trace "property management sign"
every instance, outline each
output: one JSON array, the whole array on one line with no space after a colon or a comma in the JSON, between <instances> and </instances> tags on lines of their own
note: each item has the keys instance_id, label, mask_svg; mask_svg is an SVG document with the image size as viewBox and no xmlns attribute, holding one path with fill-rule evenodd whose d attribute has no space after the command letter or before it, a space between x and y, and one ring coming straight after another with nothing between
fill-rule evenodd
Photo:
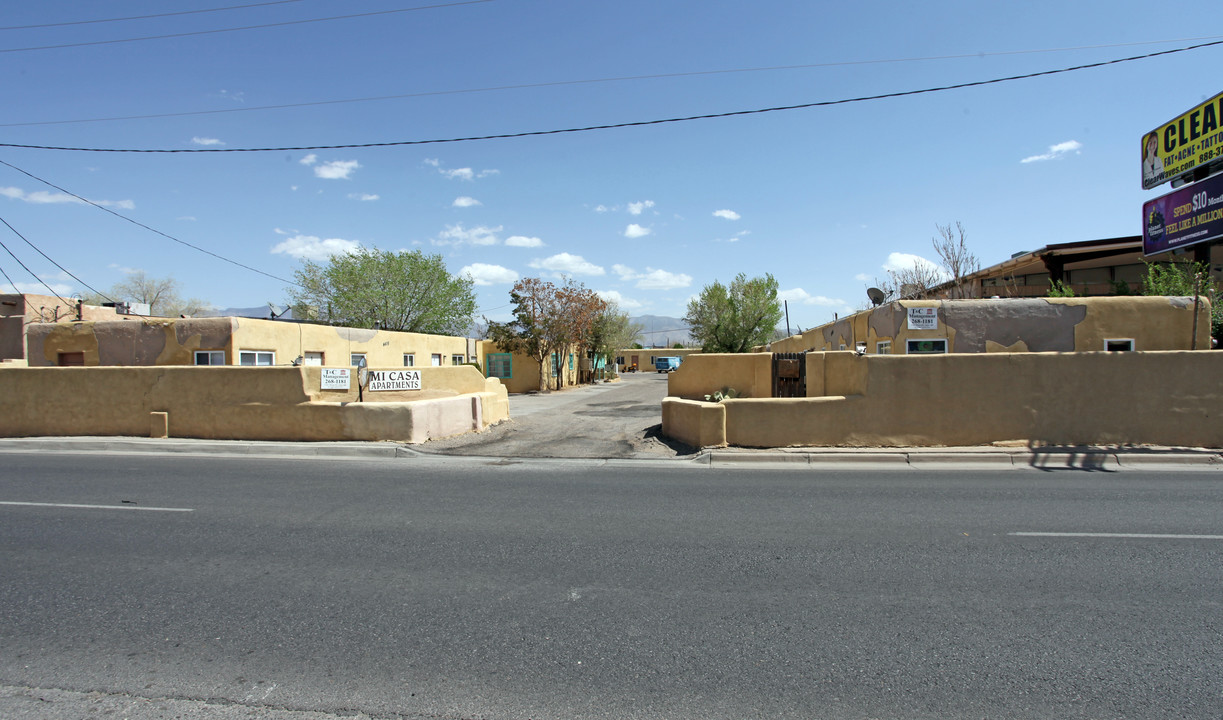
<instances>
[{"instance_id":1,"label":"property management sign","mask_svg":"<svg viewBox=\"0 0 1223 720\"><path fill-rule=\"evenodd\" d=\"M368 390L373 391L390 391L421 390L421 372L417 370L401 370L379 371L370 370L368 380Z\"/></svg>"},{"instance_id":2,"label":"property management sign","mask_svg":"<svg viewBox=\"0 0 1223 720\"><path fill-rule=\"evenodd\" d=\"M1144 189L1150 189L1189 173L1196 169L1223 158L1223 92L1207 101L1143 136L1142 141L1142 180Z\"/></svg>"}]
</instances>

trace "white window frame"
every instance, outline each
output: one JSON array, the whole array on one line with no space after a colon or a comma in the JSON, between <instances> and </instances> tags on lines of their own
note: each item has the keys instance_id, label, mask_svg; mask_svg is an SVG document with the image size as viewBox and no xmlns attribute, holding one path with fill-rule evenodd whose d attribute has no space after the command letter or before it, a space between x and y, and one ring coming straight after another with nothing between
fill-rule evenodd
<instances>
[{"instance_id":1,"label":"white window frame","mask_svg":"<svg viewBox=\"0 0 1223 720\"><path fill-rule=\"evenodd\" d=\"M304 353L303 360L303 365L308 366L321 366L325 365L325 353L320 351L308 351Z\"/></svg>"},{"instance_id":2,"label":"white window frame","mask_svg":"<svg viewBox=\"0 0 1223 720\"><path fill-rule=\"evenodd\" d=\"M463 365L466 362L465 355L459 354L451 354L451 361L452 365L457 366Z\"/></svg>"},{"instance_id":3,"label":"white window frame","mask_svg":"<svg viewBox=\"0 0 1223 720\"><path fill-rule=\"evenodd\" d=\"M442 366L443 355L439 353L431 353L431 366L437 367Z\"/></svg>"},{"instance_id":4,"label":"white window frame","mask_svg":"<svg viewBox=\"0 0 1223 720\"><path fill-rule=\"evenodd\" d=\"M247 350L240 350L238 353L238 360L237 364L243 366L273 366L276 364L274 351ZM248 357L252 358L253 362L243 362Z\"/></svg>"},{"instance_id":5,"label":"white window frame","mask_svg":"<svg viewBox=\"0 0 1223 720\"><path fill-rule=\"evenodd\" d=\"M415 353L403 353L403 363L404 367L415 367Z\"/></svg>"},{"instance_id":6,"label":"white window frame","mask_svg":"<svg viewBox=\"0 0 1223 720\"><path fill-rule=\"evenodd\" d=\"M193 365L200 366L225 365L225 352L222 350L195 350L193 356ZM202 363L199 360L201 355L208 356L208 362ZM219 362L213 362L218 358L219 356Z\"/></svg>"},{"instance_id":7,"label":"white window frame","mask_svg":"<svg viewBox=\"0 0 1223 720\"><path fill-rule=\"evenodd\" d=\"M1135 340L1132 338L1105 338L1103 345L1103 350L1110 352L1115 352L1134 351L1135 347ZM1118 343L1127 343L1129 347L1119 348L1110 347L1111 344L1115 344Z\"/></svg>"},{"instance_id":8,"label":"white window frame","mask_svg":"<svg viewBox=\"0 0 1223 720\"><path fill-rule=\"evenodd\" d=\"M948 354L948 346L946 338L928 338L926 339L914 339L906 341L906 354L923 355ZM924 352L914 352L912 348L915 343L926 343L924 342L937 343L941 343L942 347L942 351Z\"/></svg>"},{"instance_id":9,"label":"white window frame","mask_svg":"<svg viewBox=\"0 0 1223 720\"><path fill-rule=\"evenodd\" d=\"M365 360L367 367L368 363L367 354L363 352L358 352L356 353L350 352L350 365L353 367L360 367L360 361Z\"/></svg>"},{"instance_id":10,"label":"white window frame","mask_svg":"<svg viewBox=\"0 0 1223 720\"><path fill-rule=\"evenodd\" d=\"M876 354L891 354L891 340L887 341L876 341Z\"/></svg>"}]
</instances>

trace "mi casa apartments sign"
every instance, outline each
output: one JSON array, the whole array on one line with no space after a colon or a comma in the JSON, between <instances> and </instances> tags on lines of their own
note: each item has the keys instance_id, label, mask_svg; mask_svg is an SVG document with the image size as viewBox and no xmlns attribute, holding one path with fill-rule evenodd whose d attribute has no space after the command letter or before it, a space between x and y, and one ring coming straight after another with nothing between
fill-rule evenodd
<instances>
[{"instance_id":1,"label":"mi casa apartments sign","mask_svg":"<svg viewBox=\"0 0 1223 720\"><path fill-rule=\"evenodd\" d=\"M373 391L400 391L421 390L421 372L417 370L384 370L380 371L370 370L368 377L368 390Z\"/></svg>"}]
</instances>

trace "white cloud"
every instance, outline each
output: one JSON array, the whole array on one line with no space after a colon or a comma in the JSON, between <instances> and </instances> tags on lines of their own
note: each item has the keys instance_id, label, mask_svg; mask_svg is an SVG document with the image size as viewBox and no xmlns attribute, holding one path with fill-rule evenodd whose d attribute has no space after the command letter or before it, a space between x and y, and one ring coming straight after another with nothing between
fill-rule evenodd
<instances>
[{"instance_id":1,"label":"white cloud","mask_svg":"<svg viewBox=\"0 0 1223 720\"><path fill-rule=\"evenodd\" d=\"M687 274L679 273L672 273L664 270L647 267L645 273L640 273L627 266L617 264L611 269L625 282L636 282L635 287L640 289L667 290L689 287L692 283L693 278Z\"/></svg>"},{"instance_id":2,"label":"white cloud","mask_svg":"<svg viewBox=\"0 0 1223 720\"><path fill-rule=\"evenodd\" d=\"M45 191L36 191L28 193L18 187L0 187L0 196L33 204L87 204L75 196L65 193L53 193ZM135 205L131 200L112 201L106 200L90 200L93 204L104 207L114 207L122 209L134 209Z\"/></svg>"},{"instance_id":3,"label":"white cloud","mask_svg":"<svg viewBox=\"0 0 1223 720\"><path fill-rule=\"evenodd\" d=\"M450 179L457 179L467 181L472 181L475 179L500 174L500 171L495 169L485 169L478 172L469 167L446 170L439 168L439 173Z\"/></svg>"},{"instance_id":4,"label":"white cloud","mask_svg":"<svg viewBox=\"0 0 1223 720\"><path fill-rule=\"evenodd\" d=\"M811 295L801 288L797 288L778 292L778 300L785 301L794 304L808 305L824 307L841 308L848 307L848 305L844 300L822 296L815 296Z\"/></svg>"},{"instance_id":5,"label":"white cloud","mask_svg":"<svg viewBox=\"0 0 1223 720\"><path fill-rule=\"evenodd\" d=\"M860 273L855 276L855 280L860 282L867 283L873 282L877 279L864 273Z\"/></svg>"},{"instance_id":6,"label":"white cloud","mask_svg":"<svg viewBox=\"0 0 1223 720\"><path fill-rule=\"evenodd\" d=\"M440 166L440 160L435 158L426 158L423 162L426 164L436 168Z\"/></svg>"},{"instance_id":7,"label":"white cloud","mask_svg":"<svg viewBox=\"0 0 1223 720\"><path fill-rule=\"evenodd\" d=\"M220 140L215 138L200 137L193 137L191 142L197 145L206 146L217 146L223 145L227 144Z\"/></svg>"},{"instance_id":8,"label":"white cloud","mask_svg":"<svg viewBox=\"0 0 1223 720\"><path fill-rule=\"evenodd\" d=\"M310 166L316 163L318 159L316 154L311 153L302 158L299 162L304 165Z\"/></svg>"},{"instance_id":9,"label":"white cloud","mask_svg":"<svg viewBox=\"0 0 1223 720\"><path fill-rule=\"evenodd\" d=\"M455 199L452 204L452 207L466 208L483 205L481 202L471 197L465 196L460 196Z\"/></svg>"},{"instance_id":10,"label":"white cloud","mask_svg":"<svg viewBox=\"0 0 1223 720\"><path fill-rule=\"evenodd\" d=\"M350 193L347 198L357 200L364 202L376 201L380 199L380 196L376 194L362 193Z\"/></svg>"},{"instance_id":11,"label":"white cloud","mask_svg":"<svg viewBox=\"0 0 1223 720\"><path fill-rule=\"evenodd\" d=\"M912 269L916 267L924 267L935 272L942 273L945 271L936 263L920 256L906 253L894 252L889 254L888 258L882 268L887 272L894 272Z\"/></svg>"},{"instance_id":12,"label":"white cloud","mask_svg":"<svg viewBox=\"0 0 1223 720\"><path fill-rule=\"evenodd\" d=\"M500 242L495 234L503 230L503 226L490 227L484 226L479 226L467 229L460 223L453 225L447 225L445 230L440 233L437 239L431 241L436 245L452 245L456 246L466 244L476 246L485 246L494 245Z\"/></svg>"},{"instance_id":13,"label":"white cloud","mask_svg":"<svg viewBox=\"0 0 1223 720\"><path fill-rule=\"evenodd\" d=\"M349 179L352 172L362 166L356 161L353 160L349 161L330 161L314 167L314 172L317 177L324 179Z\"/></svg>"},{"instance_id":14,"label":"white cloud","mask_svg":"<svg viewBox=\"0 0 1223 720\"><path fill-rule=\"evenodd\" d=\"M560 275L585 275L600 276L605 274L604 268L589 262L580 256L567 253L561 253L541 260L537 259L530 263L530 267L542 270L547 270Z\"/></svg>"},{"instance_id":15,"label":"white cloud","mask_svg":"<svg viewBox=\"0 0 1223 720\"><path fill-rule=\"evenodd\" d=\"M714 242L736 243L742 238L751 234L751 231L744 230L737 233L735 235L728 238L715 238Z\"/></svg>"},{"instance_id":16,"label":"white cloud","mask_svg":"<svg viewBox=\"0 0 1223 720\"><path fill-rule=\"evenodd\" d=\"M729 220L739 220L742 216L738 213L728 209L721 209L713 212L713 216Z\"/></svg>"},{"instance_id":17,"label":"white cloud","mask_svg":"<svg viewBox=\"0 0 1223 720\"><path fill-rule=\"evenodd\" d=\"M594 211L598 213L606 213L611 211L615 209L601 204L594 208Z\"/></svg>"},{"instance_id":18,"label":"white cloud","mask_svg":"<svg viewBox=\"0 0 1223 720\"><path fill-rule=\"evenodd\" d=\"M646 201L628 203L627 208L628 212L633 216L641 215L645 209L653 208L655 204L653 200L644 200Z\"/></svg>"},{"instance_id":19,"label":"white cloud","mask_svg":"<svg viewBox=\"0 0 1223 720\"><path fill-rule=\"evenodd\" d=\"M505 240L505 246L516 247L540 247L545 244L539 237L511 236Z\"/></svg>"},{"instance_id":20,"label":"white cloud","mask_svg":"<svg viewBox=\"0 0 1223 720\"><path fill-rule=\"evenodd\" d=\"M611 290L603 291L597 289L596 294L602 299L610 303L614 303L622 310L638 309L644 306L641 302L625 297L617 291Z\"/></svg>"},{"instance_id":21,"label":"white cloud","mask_svg":"<svg viewBox=\"0 0 1223 720\"><path fill-rule=\"evenodd\" d=\"M631 239L639 238L651 234L652 230L634 223L627 226L624 232L624 236Z\"/></svg>"},{"instance_id":22,"label":"white cloud","mask_svg":"<svg viewBox=\"0 0 1223 720\"><path fill-rule=\"evenodd\" d=\"M496 284L510 284L516 282L519 277L518 273L510 269L501 266L482 263L473 263L460 269L459 274L469 276L477 286L490 286Z\"/></svg>"},{"instance_id":23,"label":"white cloud","mask_svg":"<svg viewBox=\"0 0 1223 720\"><path fill-rule=\"evenodd\" d=\"M355 251L359 248L359 242L335 238L329 239L323 239L313 236L307 236L299 234L276 245L270 250L272 254L286 254L298 260L305 259L322 262L334 255Z\"/></svg>"},{"instance_id":24,"label":"white cloud","mask_svg":"<svg viewBox=\"0 0 1223 720\"><path fill-rule=\"evenodd\" d=\"M1078 154L1083 145L1077 141L1072 140L1050 146L1048 152L1043 154L1026 157L1020 161L1023 164L1035 162L1040 162L1059 159L1070 153Z\"/></svg>"}]
</instances>

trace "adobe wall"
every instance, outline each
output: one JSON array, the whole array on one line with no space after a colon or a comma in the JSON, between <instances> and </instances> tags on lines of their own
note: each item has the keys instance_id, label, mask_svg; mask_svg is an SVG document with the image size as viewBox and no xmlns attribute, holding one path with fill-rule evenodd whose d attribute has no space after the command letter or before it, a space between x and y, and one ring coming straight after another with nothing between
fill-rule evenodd
<instances>
[{"instance_id":1,"label":"adobe wall","mask_svg":"<svg viewBox=\"0 0 1223 720\"><path fill-rule=\"evenodd\" d=\"M273 352L275 365L287 366L308 352L322 353L325 367L348 367L353 353L364 353L370 367L403 368L405 354L414 354L416 367L431 367L431 354L441 354L442 366L450 366L452 355L467 355L467 339L456 337L339 327L234 317L202 318L130 318L124 320L30 325L27 330L29 364L33 367L56 366L59 353L84 352L86 365L193 365L195 350L213 350L225 353L225 365L237 365L242 350Z\"/></svg>"},{"instance_id":2,"label":"adobe wall","mask_svg":"<svg viewBox=\"0 0 1223 720\"><path fill-rule=\"evenodd\" d=\"M865 343L867 354L877 354L879 342L891 342L890 354L904 354L908 340L946 339L948 353L1015 352L1091 352L1104 350L1105 339L1134 339L1134 350L1145 351L1193 349L1193 298L1149 296L1118 296L1086 298L1025 298L958 300L905 300L892 302L770 344L773 352L829 351L854 350L857 343ZM937 329L908 329L908 308L936 308L938 321ZM1210 305L1204 300L1198 310L1197 349L1210 348Z\"/></svg>"},{"instance_id":3,"label":"adobe wall","mask_svg":"<svg viewBox=\"0 0 1223 720\"><path fill-rule=\"evenodd\" d=\"M540 385L542 366L532 358L522 354L511 354L511 378L489 378L499 382L511 393L519 393L536 392L540 390ZM573 370L569 369L568 360L569 353L565 352L562 368L564 387L569 387L578 384L579 359L575 354ZM479 343L482 369L486 376L489 372L488 359L489 354L501 354L505 353L495 342L486 340ZM548 388L555 388L555 376L548 370Z\"/></svg>"},{"instance_id":4,"label":"adobe wall","mask_svg":"<svg viewBox=\"0 0 1223 720\"><path fill-rule=\"evenodd\" d=\"M788 399L753 397L706 404L691 397L700 390L721 384L721 365L691 358L684 394L664 400L663 434L689 443L691 438L718 438L718 431L709 427L720 413L725 444L749 447L823 446L960 446L1012 441L1065 445L1090 444L1141 444L1223 447L1223 422L1218 421L1223 403L1223 352L1157 351L1137 352L962 354L921 356L857 356L851 353L810 353L807 357L808 387L808 397ZM685 406L695 403L701 414Z\"/></svg>"},{"instance_id":5,"label":"adobe wall","mask_svg":"<svg viewBox=\"0 0 1223 720\"><path fill-rule=\"evenodd\" d=\"M189 438L306 441L385 440L415 442L478 430L508 417L508 399L500 385L488 383L473 367L421 368L423 387L435 391L432 397L420 395L410 401L392 400L367 391L365 403L352 402L356 393L328 395L319 389L322 368L286 367L159 367L100 367L38 368L0 367L0 436L102 435L149 436L154 427L151 413L167 413L169 436Z\"/></svg>"}]
</instances>

